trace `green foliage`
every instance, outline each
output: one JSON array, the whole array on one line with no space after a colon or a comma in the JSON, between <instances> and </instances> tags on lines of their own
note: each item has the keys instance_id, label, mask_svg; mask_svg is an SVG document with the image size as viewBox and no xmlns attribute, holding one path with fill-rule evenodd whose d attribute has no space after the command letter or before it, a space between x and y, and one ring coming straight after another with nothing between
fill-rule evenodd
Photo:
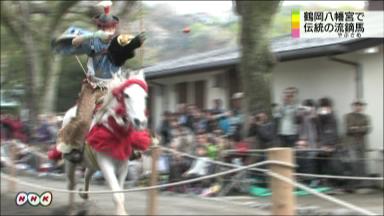
<instances>
[{"instance_id":1,"label":"green foliage","mask_svg":"<svg viewBox=\"0 0 384 216\"><path fill-rule=\"evenodd\" d=\"M206 25L202 23L192 23L194 24L190 25L190 28L193 34L197 34L201 33L200 34L205 31L207 31L208 28L210 28Z\"/></svg>"},{"instance_id":2,"label":"green foliage","mask_svg":"<svg viewBox=\"0 0 384 216\"><path fill-rule=\"evenodd\" d=\"M270 35L272 38L278 36L289 34L291 30L291 15L289 14L290 15L283 13L277 13L275 16L273 21L271 30Z\"/></svg>"},{"instance_id":3,"label":"green foliage","mask_svg":"<svg viewBox=\"0 0 384 216\"><path fill-rule=\"evenodd\" d=\"M237 35L239 31L239 23L237 21L233 21L229 23L228 22L227 27L228 31L232 33L233 35Z\"/></svg>"},{"instance_id":4,"label":"green foliage","mask_svg":"<svg viewBox=\"0 0 384 216\"><path fill-rule=\"evenodd\" d=\"M58 98L56 106L57 108L56 112L63 112L67 110L72 106L75 105L79 93L81 89L81 82L85 77L80 65L78 63L74 56L68 56L63 59L63 64L62 72L60 75L60 81L58 85L58 95L57 93ZM82 57L80 59L84 67L86 67L86 58Z\"/></svg>"},{"instance_id":5,"label":"green foliage","mask_svg":"<svg viewBox=\"0 0 384 216\"><path fill-rule=\"evenodd\" d=\"M23 51L15 40L3 26L1 26L1 39L0 37L2 53L1 54L1 83L2 89L10 89L17 85L23 84L25 79L25 65L23 57Z\"/></svg>"}]
</instances>

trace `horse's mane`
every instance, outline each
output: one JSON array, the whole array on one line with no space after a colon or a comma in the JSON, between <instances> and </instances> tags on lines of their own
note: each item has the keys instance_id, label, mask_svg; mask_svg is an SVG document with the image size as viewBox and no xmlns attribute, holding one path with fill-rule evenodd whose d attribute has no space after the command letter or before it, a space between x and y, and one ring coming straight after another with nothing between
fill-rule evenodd
<instances>
[{"instance_id":1,"label":"horse's mane","mask_svg":"<svg viewBox=\"0 0 384 216\"><path fill-rule=\"evenodd\" d=\"M95 116L96 118L96 122L99 122L109 106L111 105L111 103L115 97L113 93L114 89L119 87L120 86L126 81L130 79L137 79L136 74L139 74L136 72L131 71L127 71L124 73L120 73L113 75L112 79L108 82L107 87L107 91L105 95L103 97L102 103L100 107L96 112ZM140 73L141 72L142 74L142 71L138 72Z\"/></svg>"},{"instance_id":2,"label":"horse's mane","mask_svg":"<svg viewBox=\"0 0 384 216\"><path fill-rule=\"evenodd\" d=\"M108 82L107 87L107 91L105 95L103 97L101 106L98 108L95 114L96 120L96 122L99 122L110 104L113 100L114 99L113 90L114 89L120 86L125 81L129 79L124 76L119 74L120 75L113 75L112 79Z\"/></svg>"}]
</instances>

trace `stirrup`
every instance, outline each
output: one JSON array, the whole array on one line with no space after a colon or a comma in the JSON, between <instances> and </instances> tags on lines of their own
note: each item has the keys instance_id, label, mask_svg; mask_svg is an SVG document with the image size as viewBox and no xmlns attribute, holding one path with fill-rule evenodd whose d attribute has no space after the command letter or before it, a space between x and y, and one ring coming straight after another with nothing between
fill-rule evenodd
<instances>
[{"instance_id":1,"label":"stirrup","mask_svg":"<svg viewBox=\"0 0 384 216\"><path fill-rule=\"evenodd\" d=\"M74 150L71 150L71 152L63 154L63 157L67 160L73 163L79 163L81 162L83 158L83 154L80 150L76 149L72 149Z\"/></svg>"}]
</instances>

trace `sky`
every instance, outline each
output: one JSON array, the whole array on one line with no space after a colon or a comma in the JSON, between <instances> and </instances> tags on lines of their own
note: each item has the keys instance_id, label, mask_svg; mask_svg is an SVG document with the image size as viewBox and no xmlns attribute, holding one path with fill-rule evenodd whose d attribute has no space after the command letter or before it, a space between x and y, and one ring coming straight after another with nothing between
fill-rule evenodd
<instances>
[{"instance_id":1,"label":"sky","mask_svg":"<svg viewBox=\"0 0 384 216\"><path fill-rule=\"evenodd\" d=\"M229 0L225 1L144 1L144 4L147 4L151 6L154 6L158 4L168 4L172 8L179 14L191 14L195 13L204 12L217 17L223 16L227 16L228 12L231 12L232 8L232 1ZM365 1L332 1L332 3L321 1L283 1L283 5L289 5L300 4L306 6L313 4L324 5L335 8L342 5L350 5L361 9L365 6Z\"/></svg>"},{"instance_id":2,"label":"sky","mask_svg":"<svg viewBox=\"0 0 384 216\"><path fill-rule=\"evenodd\" d=\"M232 10L232 2L230 1L144 1L144 4L153 5L162 4L166 4L170 6L176 12L180 14L191 14L195 13L204 12L210 14L214 16L220 16Z\"/></svg>"}]
</instances>

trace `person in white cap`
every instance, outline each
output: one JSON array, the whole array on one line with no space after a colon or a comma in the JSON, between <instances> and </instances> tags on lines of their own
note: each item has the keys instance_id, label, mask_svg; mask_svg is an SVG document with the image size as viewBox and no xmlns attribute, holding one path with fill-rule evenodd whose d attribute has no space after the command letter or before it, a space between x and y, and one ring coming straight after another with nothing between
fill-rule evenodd
<instances>
[{"instance_id":1,"label":"person in white cap","mask_svg":"<svg viewBox=\"0 0 384 216\"><path fill-rule=\"evenodd\" d=\"M297 118L298 110L297 97L298 91L296 87L289 87L284 90L283 95L283 102L281 106L277 108L274 114L275 118L277 118L277 133L279 137L280 142L280 146L285 147L294 147L295 144L298 138L298 129Z\"/></svg>"},{"instance_id":2,"label":"person in white cap","mask_svg":"<svg viewBox=\"0 0 384 216\"><path fill-rule=\"evenodd\" d=\"M352 169L350 174L358 176L366 176L366 170L364 161L366 149L365 139L366 135L370 132L371 128L369 116L363 113L366 103L360 99L357 99L352 102L352 112L345 115L344 119L346 134L346 141L345 143L352 161L351 162ZM352 186L351 189L358 189L358 187L364 187L363 182L359 181L354 181L356 182L351 182Z\"/></svg>"}]
</instances>

